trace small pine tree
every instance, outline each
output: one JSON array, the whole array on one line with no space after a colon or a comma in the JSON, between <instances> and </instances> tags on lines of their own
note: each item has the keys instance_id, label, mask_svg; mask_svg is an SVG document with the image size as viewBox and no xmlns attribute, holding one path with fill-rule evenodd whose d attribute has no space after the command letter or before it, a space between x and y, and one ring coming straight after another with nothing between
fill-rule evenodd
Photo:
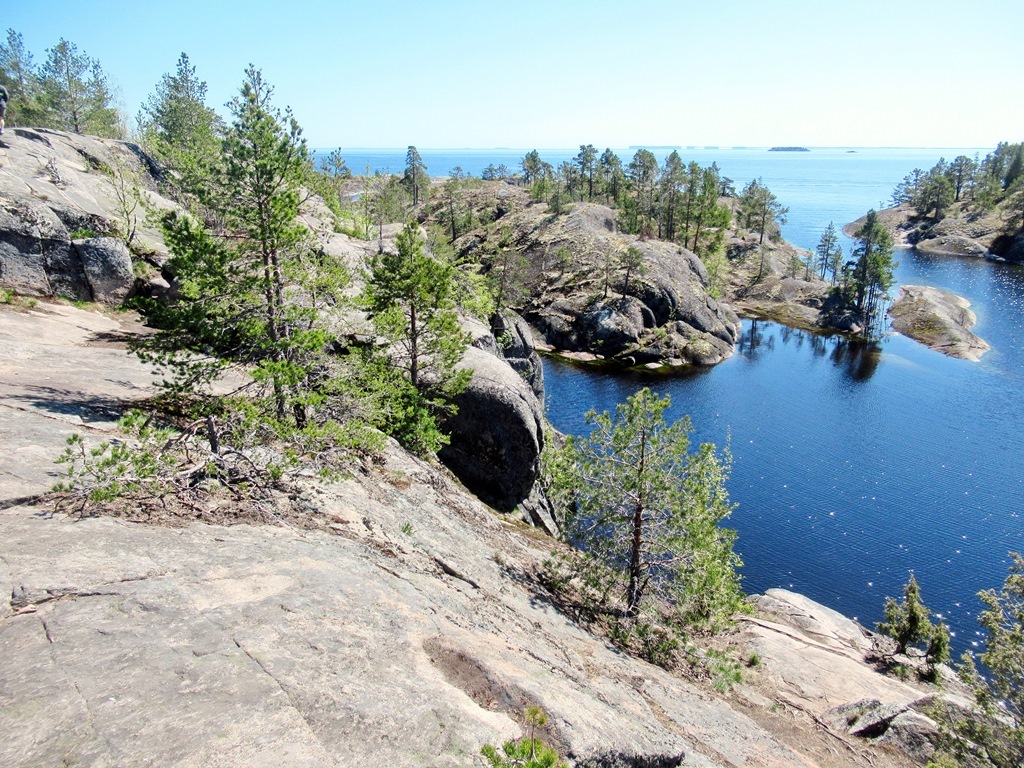
<instances>
[{"instance_id":1,"label":"small pine tree","mask_svg":"<svg viewBox=\"0 0 1024 768\"><path fill-rule=\"evenodd\" d=\"M885 621L876 625L877 631L895 640L898 654L905 654L908 648L929 639L931 635L931 624L927 609L921 601L920 589L912 573L904 589L904 602L898 603L894 598L887 598L884 608Z\"/></svg>"},{"instance_id":2,"label":"small pine tree","mask_svg":"<svg viewBox=\"0 0 1024 768\"><path fill-rule=\"evenodd\" d=\"M452 400L469 382L471 371L455 368L469 343L469 335L461 330L454 307L457 294L455 267L447 260L428 254L417 224L410 222L397 237L395 252L383 252L372 258L361 300L378 334L388 342L387 364L405 377L388 376L394 397L383 396L385 401L390 400L392 417L387 420L387 430L407 447L421 453L434 453L448 441L438 427L439 418L454 411Z\"/></svg>"},{"instance_id":3,"label":"small pine tree","mask_svg":"<svg viewBox=\"0 0 1024 768\"><path fill-rule=\"evenodd\" d=\"M912 573L904 589L904 598L902 602L898 602L892 598L887 599L884 608L885 621L879 622L876 626L878 632L891 638L897 643L897 654L906 654L909 648L924 645L924 652L929 674L934 675L938 664L950 661L950 634L947 627L941 621L937 624L933 624L930 618L930 612L922 601L920 589Z\"/></svg>"},{"instance_id":4,"label":"small pine tree","mask_svg":"<svg viewBox=\"0 0 1024 768\"><path fill-rule=\"evenodd\" d=\"M502 745L501 753L492 745L488 744L481 749L481 753L488 761L491 768L567 768L566 764L562 762L558 753L536 737L536 729L547 724L547 715L538 707L534 706L526 709L524 715L529 731L528 736L518 740L511 740Z\"/></svg>"},{"instance_id":5,"label":"small pine tree","mask_svg":"<svg viewBox=\"0 0 1024 768\"><path fill-rule=\"evenodd\" d=\"M621 591L626 619L634 620L656 596L672 607L677 624L713 630L729 624L743 602L736 567L742 563L732 549L735 533L718 525L733 510L725 485L731 459L727 450L721 456L713 444L703 444L694 452L689 452L691 427L687 417L668 425L664 415L671 402L645 388L619 406L615 415L587 413L587 419L595 428L589 438L568 438L565 448L552 454L548 466L552 498L565 509L567 538L583 550L573 565L581 580L597 582L599 592Z\"/></svg>"}]
</instances>

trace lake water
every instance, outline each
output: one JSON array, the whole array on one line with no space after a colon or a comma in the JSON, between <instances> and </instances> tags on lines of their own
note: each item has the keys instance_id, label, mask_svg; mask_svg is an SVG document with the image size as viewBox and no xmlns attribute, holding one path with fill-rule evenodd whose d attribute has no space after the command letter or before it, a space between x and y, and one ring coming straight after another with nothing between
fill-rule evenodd
<instances>
[{"instance_id":1,"label":"lake water","mask_svg":"<svg viewBox=\"0 0 1024 768\"><path fill-rule=\"evenodd\" d=\"M898 335L890 335L875 349L852 346L842 339L816 336L770 323L746 321L735 356L720 365L673 378L599 374L547 360L545 364L549 419L562 431L577 434L588 431L582 416L587 409L610 410L643 385L673 397L672 415L691 414L697 441L730 442L735 460L729 490L738 507L729 524L738 530L745 588L752 592L778 586L797 590L869 625L880 619L885 596L898 596L910 570L916 574L928 606L948 620L958 649L977 641L978 590L1000 586L1008 570L1007 552L1024 550L1024 407L1024 269L981 260L927 257L909 251L899 253L898 282L934 285L968 297L980 320L975 330L994 347L978 364L953 360ZM783 235L798 246L812 249L830 220L839 227L887 201L893 186L915 167L927 169L940 158L975 153L975 149L837 149L775 154L762 149L680 150L681 157L707 165L714 160L738 187L759 176L791 211ZM517 169L524 150L421 151L431 175L447 174L455 164L477 175L489 162ZM355 172L370 167L402 171L405 151L349 151L344 154ZM539 150L546 161L556 163L576 155L572 150ZM616 150L625 162L634 151Z\"/></svg>"}]
</instances>

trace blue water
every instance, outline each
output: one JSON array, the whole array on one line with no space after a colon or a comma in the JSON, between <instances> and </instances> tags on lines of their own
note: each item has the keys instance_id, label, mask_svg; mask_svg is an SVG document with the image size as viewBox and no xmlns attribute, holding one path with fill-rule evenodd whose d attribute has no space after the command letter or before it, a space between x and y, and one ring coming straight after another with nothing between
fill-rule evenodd
<instances>
[{"instance_id":1,"label":"blue water","mask_svg":"<svg viewBox=\"0 0 1024 768\"><path fill-rule=\"evenodd\" d=\"M1021 473L1024 410L1020 406L1024 374L1024 269L977 260L929 258L903 251L899 276L902 282L942 286L973 298L980 320L976 330L994 346L979 364L951 359L894 333L873 349L854 346L840 338L817 336L763 321L745 321L737 353L723 364L678 378L597 374L548 360L545 365L549 418L558 429L575 434L588 432L582 414L588 408L611 409L643 385L672 396L672 416L692 415L696 441L729 442L734 456L730 495L740 505L729 523L738 530L745 588L752 593L779 586L794 589L870 625L879 620L885 596L897 596L910 571L916 574L929 607L945 617L961 650L977 640L978 590L1000 586L1008 568L1007 552L1024 550L1024 480Z\"/></svg>"},{"instance_id":2,"label":"blue water","mask_svg":"<svg viewBox=\"0 0 1024 768\"><path fill-rule=\"evenodd\" d=\"M735 461L728 489L739 506L729 523L738 530L745 589L754 592L777 586L795 589L870 625L880 620L885 596L898 596L910 570L917 574L927 604L950 623L958 650L978 641L976 592L1001 585L1008 567L1007 552L1024 550L1024 407L1024 268L973 259L927 257L907 251L899 253L898 282L934 285L968 297L980 321L974 330L994 347L978 364L951 359L900 336L889 334L875 350L852 346L842 339L816 336L762 321L746 321L735 356L717 366L672 379L594 373L548 360L545 364L549 418L559 430L576 434L588 431L582 416L587 409L611 410L645 384L673 398L672 415L691 414L697 441L730 442ZM714 160L738 186L760 176L791 211L783 235L797 246L813 248L829 220L840 226L885 203L896 183L915 167L928 168L942 156L973 155L974 149L816 149L806 153L772 153L762 149L680 150L681 157L707 165ZM455 164L476 175L490 162L516 169L524 150L420 150L432 176L446 174ZM401 172L405 150L351 150L345 154L354 172L370 167ZM546 161L556 163L575 156L575 150L539 150ZM616 150L625 162L634 152Z\"/></svg>"}]
</instances>

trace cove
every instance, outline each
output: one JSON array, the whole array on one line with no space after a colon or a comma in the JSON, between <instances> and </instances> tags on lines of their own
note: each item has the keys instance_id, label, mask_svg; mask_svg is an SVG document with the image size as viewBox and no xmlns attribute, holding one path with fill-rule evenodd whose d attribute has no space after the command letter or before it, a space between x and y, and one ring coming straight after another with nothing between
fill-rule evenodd
<instances>
[{"instance_id":1,"label":"cove","mask_svg":"<svg viewBox=\"0 0 1024 768\"><path fill-rule=\"evenodd\" d=\"M633 373L609 374L545 360L548 417L556 428L571 435L589 432L582 415L589 409L610 410L644 385L672 397L671 417L692 416L695 442L730 443L734 464L728 490L738 507L728 523L738 531L744 588L751 593L774 587L791 588L871 626L881 618L885 596L898 596L911 570L917 575L927 605L949 623L957 653L978 640L976 592L1001 585L1008 568L1007 552L1024 550L1024 481L1021 476L1024 437L1024 268L980 260L932 257L903 250L896 276L900 282L932 285L967 296L980 320L974 330L994 347L979 364L951 359L894 333L872 346L855 344L841 337L816 335L764 321L745 320L735 356L717 366L670 378Z\"/></svg>"}]
</instances>

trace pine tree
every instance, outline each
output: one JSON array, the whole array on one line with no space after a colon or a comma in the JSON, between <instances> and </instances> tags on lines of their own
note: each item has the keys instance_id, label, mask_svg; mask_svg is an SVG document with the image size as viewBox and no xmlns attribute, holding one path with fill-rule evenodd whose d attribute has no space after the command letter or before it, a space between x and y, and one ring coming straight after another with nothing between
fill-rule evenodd
<instances>
[{"instance_id":1,"label":"pine tree","mask_svg":"<svg viewBox=\"0 0 1024 768\"><path fill-rule=\"evenodd\" d=\"M92 132L100 136L118 138L123 134L107 80L98 62L79 52L76 45L61 38L57 45L47 51L48 57L40 72L46 126L79 134Z\"/></svg>"},{"instance_id":2,"label":"pine tree","mask_svg":"<svg viewBox=\"0 0 1024 768\"><path fill-rule=\"evenodd\" d=\"M402 182L408 191L414 208L426 200L429 177L426 172L427 168L415 146L410 145L407 150L405 171Z\"/></svg>"},{"instance_id":3,"label":"pine tree","mask_svg":"<svg viewBox=\"0 0 1024 768\"><path fill-rule=\"evenodd\" d=\"M728 623L742 601L735 568L741 563L732 548L735 533L718 526L733 510L725 487L730 459L727 451L720 456L712 444L702 444L696 452L689 453L691 427L687 417L671 425L664 421L670 398L660 398L645 388L618 407L615 416L590 411L585 418L595 429L588 438L569 438L564 448L549 460L552 495L565 509L567 538L582 550L575 563L579 574L604 584L603 591L621 593L626 618L636 618L654 596L670 602L680 623L714 629Z\"/></svg>"},{"instance_id":4,"label":"pine tree","mask_svg":"<svg viewBox=\"0 0 1024 768\"><path fill-rule=\"evenodd\" d=\"M655 204L657 185L660 171L656 158L649 150L639 148L627 167L626 174L636 207L636 224L633 228L635 233L645 233L650 227L656 216Z\"/></svg>"},{"instance_id":5,"label":"pine tree","mask_svg":"<svg viewBox=\"0 0 1024 768\"><path fill-rule=\"evenodd\" d=\"M586 145L580 145L580 150L575 161L580 173L581 178L585 180L587 185L587 200L592 202L594 194L594 177L597 165L597 149L591 144Z\"/></svg>"},{"instance_id":6,"label":"pine tree","mask_svg":"<svg viewBox=\"0 0 1024 768\"><path fill-rule=\"evenodd\" d=\"M861 228L856 231L854 235L858 242L853 254L855 260L849 282L854 294L853 305L855 309L865 320L869 327L879 315L882 302L888 299L887 292L894 282L894 271L896 264L893 260L893 248L890 235L878 219L875 211L870 209Z\"/></svg>"},{"instance_id":7,"label":"pine tree","mask_svg":"<svg viewBox=\"0 0 1024 768\"><path fill-rule=\"evenodd\" d=\"M207 83L199 79L187 55L184 51L179 57L175 72L164 74L142 109L140 124L144 139L158 159L179 176L179 182L185 191L200 192L203 180L219 159L220 139L224 132L224 125L214 111L206 105Z\"/></svg>"},{"instance_id":8,"label":"pine tree","mask_svg":"<svg viewBox=\"0 0 1024 768\"><path fill-rule=\"evenodd\" d=\"M946 749L964 760L964 765L976 765L988 768L1019 768L1024 762L1024 557L1012 551L1010 571L1000 590L989 589L978 594L985 606L979 616L979 621L986 634L983 651L977 658L984 666L986 674L982 675L972 654L965 652L958 670L960 677L971 689L984 716L963 717L951 708L945 709L943 721L947 740Z\"/></svg>"},{"instance_id":9,"label":"pine tree","mask_svg":"<svg viewBox=\"0 0 1024 768\"><path fill-rule=\"evenodd\" d=\"M323 405L321 385L330 366L324 358L327 336L319 319L322 308L345 289L347 270L314 252L308 232L299 220L300 185L306 160L306 147L297 123L288 111L284 115L271 104L272 89L259 70L249 67L239 95L229 105L234 120L222 146L222 174L212 182L220 191L214 211L223 228L212 232L189 216L168 211L161 221L172 256L167 267L177 276L178 296L174 301L147 304L152 322L162 329L157 335L140 339L140 354L166 367L172 375L166 386L171 395L203 394L226 364L243 363L264 395L257 399L268 404L267 417L283 429L289 424L302 430L310 420L310 409ZM200 348L208 354L193 354Z\"/></svg>"},{"instance_id":10,"label":"pine tree","mask_svg":"<svg viewBox=\"0 0 1024 768\"><path fill-rule=\"evenodd\" d=\"M887 598L884 608L885 621L878 623L876 627L877 631L895 640L898 654L905 654L908 648L927 641L931 638L933 630L928 611L921 599L920 589L912 573L904 589L904 597L901 603L892 598Z\"/></svg>"},{"instance_id":11,"label":"pine tree","mask_svg":"<svg viewBox=\"0 0 1024 768\"><path fill-rule=\"evenodd\" d=\"M454 267L451 263L428 254L417 224L410 222L397 237L395 252L385 251L372 258L361 300L377 332L389 345L386 355L388 367L403 374L401 378L388 377L391 394L386 396L386 429L409 448L421 453L435 452L448 441L438 422L445 415L455 411L451 400L465 388L471 376L471 371L455 368L469 343L469 335L460 329L454 308L456 288Z\"/></svg>"},{"instance_id":12,"label":"pine tree","mask_svg":"<svg viewBox=\"0 0 1024 768\"><path fill-rule=\"evenodd\" d=\"M842 261L842 249L839 243L837 234L833 221L828 226L822 235L816 248L816 265L819 276L824 279L829 272L834 285L836 281Z\"/></svg>"}]
</instances>

